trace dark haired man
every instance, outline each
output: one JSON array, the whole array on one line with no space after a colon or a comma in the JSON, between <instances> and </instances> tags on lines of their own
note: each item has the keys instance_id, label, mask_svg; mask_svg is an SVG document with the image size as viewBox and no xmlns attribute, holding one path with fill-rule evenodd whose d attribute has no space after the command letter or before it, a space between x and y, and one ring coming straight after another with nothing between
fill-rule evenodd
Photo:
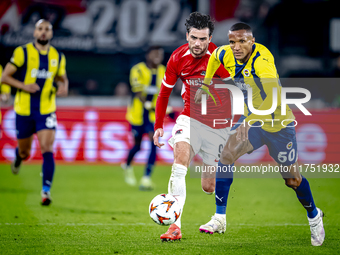
<instances>
[{"instance_id":1,"label":"dark haired man","mask_svg":"<svg viewBox=\"0 0 340 255\"><path fill-rule=\"evenodd\" d=\"M274 58L268 49L264 46L255 42L251 29L246 23L236 23L229 31L229 45L225 45L218 48L211 55L207 68L204 84L208 84L215 71L219 69L221 64L228 70L235 83L243 92L245 100L245 114L231 130L237 130L228 139L222 153L218 164L220 169L229 169L237 159L246 153L250 153L266 144L271 156L279 165L286 167L290 172L280 172L287 186L294 190L300 202L306 210L311 232L311 242L313 246L321 246L324 240L325 234L323 226L323 212L315 205L308 180L300 175L297 159L297 147L295 127L294 122L295 118L290 108L286 106L286 115L281 115L281 86L275 65ZM208 223L200 227L201 231L213 233L218 231L227 222L225 218L228 194L233 177L231 172L220 179L216 173L216 213ZM260 115L254 114L255 110L267 110L271 108L273 100L273 93L276 89L277 93L277 106L273 114ZM248 87L252 87L253 114L250 110L247 99L248 93ZM194 101L199 102L202 92L198 92ZM210 86L202 86L206 89Z\"/></svg>"},{"instance_id":2,"label":"dark haired man","mask_svg":"<svg viewBox=\"0 0 340 255\"><path fill-rule=\"evenodd\" d=\"M214 25L209 16L197 12L193 12L186 21L186 26L187 30L186 37L188 44L183 45L173 52L168 62L166 71L156 105L156 116L154 142L160 149L164 144L159 143L158 139L164 135L163 123L170 94L178 78L182 80L183 84L182 91L182 97L184 101L184 108L177 120L172 132L172 136L169 141L170 146L173 147L174 155L174 161L169 182L168 193L176 197L183 211L186 195L186 187L185 178L189 164L194 156L198 154L202 157L204 166L210 167L214 167L218 161L219 155L219 148L222 148L225 140L228 136L226 125L213 126L213 121L212 116L208 115L202 116L200 106L194 103L194 96L200 85L203 80L209 57L211 53L216 47L211 41ZM215 112L226 119L231 117L230 110L230 95L226 89L218 92L221 100L221 104L208 103L208 108L210 112ZM215 187L215 176L214 171L207 171L201 175L202 190L208 194L213 194ZM171 225L166 233L160 236L163 241L181 239L181 215L175 223ZM217 71L215 76L226 81L231 80L229 73L221 66ZM211 93L216 97L217 89Z\"/></svg>"},{"instance_id":3,"label":"dark haired man","mask_svg":"<svg viewBox=\"0 0 340 255\"><path fill-rule=\"evenodd\" d=\"M134 138L134 145L130 150L126 162L121 165L124 170L126 184L133 186L137 183L134 174L131 164L135 155L141 148L142 138L144 134L148 134L151 144L149 157L145 167L145 172L140 182L139 188L142 190L152 190L154 185L151 180L151 176L154 166L156 158L156 147L153 143L156 101L165 71L165 67L162 63L164 56L164 50L158 46L151 46L146 53L146 62L141 62L132 67L130 73L130 82L133 94L132 100L128 107L126 117L131 126L132 131Z\"/></svg>"},{"instance_id":4,"label":"dark haired man","mask_svg":"<svg viewBox=\"0 0 340 255\"><path fill-rule=\"evenodd\" d=\"M49 205L51 202L50 190L52 183L54 173L55 165L53 153L53 145L55 137L55 131L57 124L56 113L56 104L55 99L56 95L65 97L68 93L68 81L65 68L66 64L65 56L49 44L53 36L52 26L49 21L42 19L36 23L34 33L35 41L16 48L10 61L6 66L1 81L13 87L17 88L14 105L14 109L16 113L16 131L18 143L15 153L15 159L11 165L12 174L18 174L23 160L29 158L34 134L35 132L38 138L43 159L42 170L43 185L41 194L42 198L41 205ZM53 86L55 81L57 87Z\"/></svg>"}]
</instances>

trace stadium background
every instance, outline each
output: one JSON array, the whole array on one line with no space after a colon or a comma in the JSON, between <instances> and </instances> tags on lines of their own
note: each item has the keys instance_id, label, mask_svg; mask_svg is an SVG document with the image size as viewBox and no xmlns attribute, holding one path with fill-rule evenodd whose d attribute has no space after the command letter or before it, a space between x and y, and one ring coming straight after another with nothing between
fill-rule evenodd
<instances>
[{"instance_id":1,"label":"stadium background","mask_svg":"<svg viewBox=\"0 0 340 255\"><path fill-rule=\"evenodd\" d=\"M171 1L155 0L105 0L89 1L75 0L45 1L3 0L0 4L0 64L6 65L15 47L33 40L32 34L35 22L41 18L48 19L53 25L55 34L51 44L65 53L67 60L67 72L70 83L70 97L57 99L58 126L55 152L57 160L68 162L119 163L126 157L133 140L129 130L129 126L125 119L125 110L130 98L129 72L132 66L144 60L145 51L151 45L161 45L165 50L164 65L173 50L185 43L185 18L193 11L208 13L216 20L213 42L218 45L227 44L227 29L237 21L247 22L253 27L256 41L265 45L274 55L280 77L295 79L300 87L305 87L311 91L312 97L306 108L312 112L313 117L303 116L300 111L296 111L298 123L299 160L303 163L339 163L338 157L340 140L339 119L340 91L337 80L340 76L340 15L336 7L336 1L308 0L227 0L198 0L194 1L176 0ZM0 162L12 161L16 144L14 115L12 101L1 109L3 115L2 130L2 137L0 141ZM271 160L265 146L251 155L246 155L239 160L240 163L256 163ZM180 90L182 84L178 82L171 97L170 104L179 111L182 105ZM166 145L157 155L159 162L171 162L173 157L170 147ZM144 162L148 154L148 144L146 136L142 146L142 151L137 154L136 162ZM34 140L30 161L41 158L37 140ZM163 141L169 138L173 122L167 119ZM300 78L313 77L315 82L298 82ZM326 79L333 78L333 83L324 84Z\"/></svg>"}]
</instances>

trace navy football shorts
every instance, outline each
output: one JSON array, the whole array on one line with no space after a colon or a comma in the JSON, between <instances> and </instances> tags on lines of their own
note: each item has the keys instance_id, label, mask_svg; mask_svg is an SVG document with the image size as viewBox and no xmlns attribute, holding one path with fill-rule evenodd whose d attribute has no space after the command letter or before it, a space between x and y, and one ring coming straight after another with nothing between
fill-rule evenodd
<instances>
[{"instance_id":1,"label":"navy football shorts","mask_svg":"<svg viewBox=\"0 0 340 255\"><path fill-rule=\"evenodd\" d=\"M16 129L17 139L22 139L27 138L31 136L35 133L39 131L44 129L48 129L55 130L57 125L56 113L51 113L46 115L42 115L39 113L33 112L32 114L28 116L24 116L16 114Z\"/></svg>"}]
</instances>

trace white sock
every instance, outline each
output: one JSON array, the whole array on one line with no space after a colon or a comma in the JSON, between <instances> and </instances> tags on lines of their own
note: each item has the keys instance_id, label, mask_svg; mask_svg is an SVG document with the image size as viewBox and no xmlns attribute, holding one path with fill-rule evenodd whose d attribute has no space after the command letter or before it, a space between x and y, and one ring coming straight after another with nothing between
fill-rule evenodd
<instances>
[{"instance_id":1,"label":"white sock","mask_svg":"<svg viewBox=\"0 0 340 255\"><path fill-rule=\"evenodd\" d=\"M179 164L174 163L172 166L172 170L171 175L168 186L168 194L173 195L178 201L181 208L181 213L179 217L175 223L180 229L181 227L181 217L183 213L183 208L185 203L186 195L186 186L185 177L187 173L187 167L184 166Z\"/></svg>"},{"instance_id":2,"label":"white sock","mask_svg":"<svg viewBox=\"0 0 340 255\"><path fill-rule=\"evenodd\" d=\"M226 214L221 214L215 213L215 216L218 217L218 218L223 220L226 221Z\"/></svg>"}]
</instances>

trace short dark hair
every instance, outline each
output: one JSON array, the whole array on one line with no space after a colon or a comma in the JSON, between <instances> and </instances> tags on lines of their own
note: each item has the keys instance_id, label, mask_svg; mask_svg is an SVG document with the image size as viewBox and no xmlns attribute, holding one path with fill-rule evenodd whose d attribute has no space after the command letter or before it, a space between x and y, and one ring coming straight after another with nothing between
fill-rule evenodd
<instances>
[{"instance_id":1,"label":"short dark hair","mask_svg":"<svg viewBox=\"0 0 340 255\"><path fill-rule=\"evenodd\" d=\"M237 23L232 26L229 31L235 31L242 30L246 30L246 32L248 32L252 33L252 29L248 24L240 22L241 23Z\"/></svg>"},{"instance_id":2,"label":"short dark hair","mask_svg":"<svg viewBox=\"0 0 340 255\"><path fill-rule=\"evenodd\" d=\"M163 48L159 45L153 45L151 46L147 49L146 54L149 54L151 51L156 50L162 49Z\"/></svg>"},{"instance_id":3,"label":"short dark hair","mask_svg":"<svg viewBox=\"0 0 340 255\"><path fill-rule=\"evenodd\" d=\"M214 30L214 24L212 20L211 19L210 15L203 14L198 12L194 12L189 15L189 18L186 19L186 21L185 25L188 33L189 33L191 28L195 28L200 30L205 28L209 28L209 36L211 36Z\"/></svg>"}]
</instances>

